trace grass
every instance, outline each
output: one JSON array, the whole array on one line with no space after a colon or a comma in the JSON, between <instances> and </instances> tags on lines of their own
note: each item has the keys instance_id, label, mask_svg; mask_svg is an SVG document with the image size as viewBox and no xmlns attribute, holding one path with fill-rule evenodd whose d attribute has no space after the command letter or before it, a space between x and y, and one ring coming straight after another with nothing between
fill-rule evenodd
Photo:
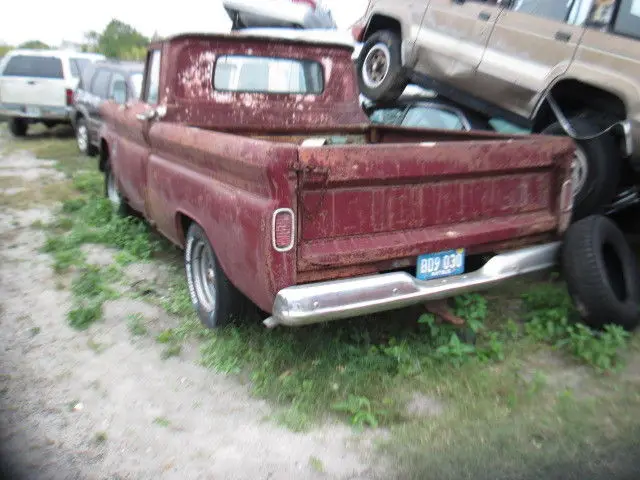
<instances>
[{"instance_id":1,"label":"grass","mask_svg":"<svg viewBox=\"0 0 640 480\"><path fill-rule=\"evenodd\" d=\"M167 428L170 426L170 422L167 418L163 417L156 417L153 422L155 424L159 426Z\"/></svg>"},{"instance_id":2,"label":"grass","mask_svg":"<svg viewBox=\"0 0 640 480\"><path fill-rule=\"evenodd\" d=\"M136 337L148 335L148 330L145 324L145 320L143 315L139 313L135 313L133 314L129 314L128 319L128 328L131 335Z\"/></svg>"}]
</instances>

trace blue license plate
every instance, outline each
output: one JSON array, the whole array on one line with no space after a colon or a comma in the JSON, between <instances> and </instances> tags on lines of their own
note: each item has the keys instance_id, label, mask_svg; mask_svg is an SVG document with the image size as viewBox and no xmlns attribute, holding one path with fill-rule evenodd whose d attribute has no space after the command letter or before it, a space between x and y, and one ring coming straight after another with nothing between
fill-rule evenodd
<instances>
[{"instance_id":1,"label":"blue license plate","mask_svg":"<svg viewBox=\"0 0 640 480\"><path fill-rule=\"evenodd\" d=\"M463 274L465 267L465 249L457 249L453 250L418 256L417 265L417 272L416 277L420 280L428 280L457 275Z\"/></svg>"}]
</instances>

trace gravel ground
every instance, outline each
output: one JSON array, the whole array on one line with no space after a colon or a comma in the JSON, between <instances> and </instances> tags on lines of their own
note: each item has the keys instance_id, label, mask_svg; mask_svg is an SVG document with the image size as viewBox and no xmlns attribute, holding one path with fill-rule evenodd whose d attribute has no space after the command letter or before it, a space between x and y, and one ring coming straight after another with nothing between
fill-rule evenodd
<instances>
[{"instance_id":1,"label":"gravel ground","mask_svg":"<svg viewBox=\"0 0 640 480\"><path fill-rule=\"evenodd\" d=\"M160 348L151 337L134 340L127 328L127 315L140 312L153 330L177 326L177 322L157 307L138 300L121 299L105 304L105 320L84 333L72 330L65 321L70 297L53 273L49 256L38 252L45 238L42 232L30 227L34 221L51 219L51 211L45 209L11 210L5 206L0 213L0 477L15 479L277 479L305 478L366 479L375 475L368 465L371 442L342 425L329 425L304 434L292 433L267 419L273 414L271 405L251 397L247 386L196 365L197 352L186 352L179 358L161 359ZM23 153L0 159L0 176L17 178L15 182L57 174L49 162L41 162Z\"/></svg>"}]
</instances>

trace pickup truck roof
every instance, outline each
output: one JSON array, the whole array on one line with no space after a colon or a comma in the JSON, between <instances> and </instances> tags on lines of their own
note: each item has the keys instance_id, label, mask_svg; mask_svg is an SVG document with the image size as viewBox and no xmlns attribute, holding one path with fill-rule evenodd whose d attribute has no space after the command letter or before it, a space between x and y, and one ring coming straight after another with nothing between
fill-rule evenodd
<instances>
[{"instance_id":1,"label":"pickup truck roof","mask_svg":"<svg viewBox=\"0 0 640 480\"><path fill-rule=\"evenodd\" d=\"M163 66L159 75L159 104L167 106L166 120L203 128L227 131L275 131L284 132L316 130L321 131L339 126L343 130L362 131L370 123L358 105L358 90L351 56L352 44L333 32L327 32L326 39L320 40L317 32L290 33L288 38L273 39L275 33L248 31L229 35L193 33L177 35L151 45L150 51L161 51ZM265 78L259 73L270 61L288 63L307 81L314 79L318 84L309 89L284 87L269 91L258 84ZM235 61L239 70L243 69L242 61L252 63L246 71L250 86L247 90L238 85L224 85L214 88L214 79L218 74L218 68L234 69L233 65L222 63ZM246 42L239 42L239 38L246 37Z\"/></svg>"}]
</instances>

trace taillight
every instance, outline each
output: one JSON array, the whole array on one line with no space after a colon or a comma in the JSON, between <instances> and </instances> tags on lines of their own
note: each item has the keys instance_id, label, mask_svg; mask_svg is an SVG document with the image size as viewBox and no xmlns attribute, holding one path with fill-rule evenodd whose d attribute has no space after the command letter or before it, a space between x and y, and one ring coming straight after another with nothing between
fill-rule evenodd
<instances>
[{"instance_id":1,"label":"taillight","mask_svg":"<svg viewBox=\"0 0 640 480\"><path fill-rule=\"evenodd\" d=\"M351 26L351 32L353 39L357 42L362 42L364 34L365 26L364 20L362 19Z\"/></svg>"},{"instance_id":2,"label":"taillight","mask_svg":"<svg viewBox=\"0 0 640 480\"><path fill-rule=\"evenodd\" d=\"M560 232L566 231L571 221L574 203L574 196L572 179L567 179L562 186L560 198L559 227Z\"/></svg>"},{"instance_id":3,"label":"taillight","mask_svg":"<svg viewBox=\"0 0 640 480\"><path fill-rule=\"evenodd\" d=\"M73 104L74 97L74 93L72 89L66 89L66 105L68 106L72 106Z\"/></svg>"},{"instance_id":4,"label":"taillight","mask_svg":"<svg viewBox=\"0 0 640 480\"><path fill-rule=\"evenodd\" d=\"M279 252L285 252L289 251L293 248L295 240L295 219L294 212L288 208L284 208L274 211L272 219L272 245L275 250Z\"/></svg>"}]
</instances>

